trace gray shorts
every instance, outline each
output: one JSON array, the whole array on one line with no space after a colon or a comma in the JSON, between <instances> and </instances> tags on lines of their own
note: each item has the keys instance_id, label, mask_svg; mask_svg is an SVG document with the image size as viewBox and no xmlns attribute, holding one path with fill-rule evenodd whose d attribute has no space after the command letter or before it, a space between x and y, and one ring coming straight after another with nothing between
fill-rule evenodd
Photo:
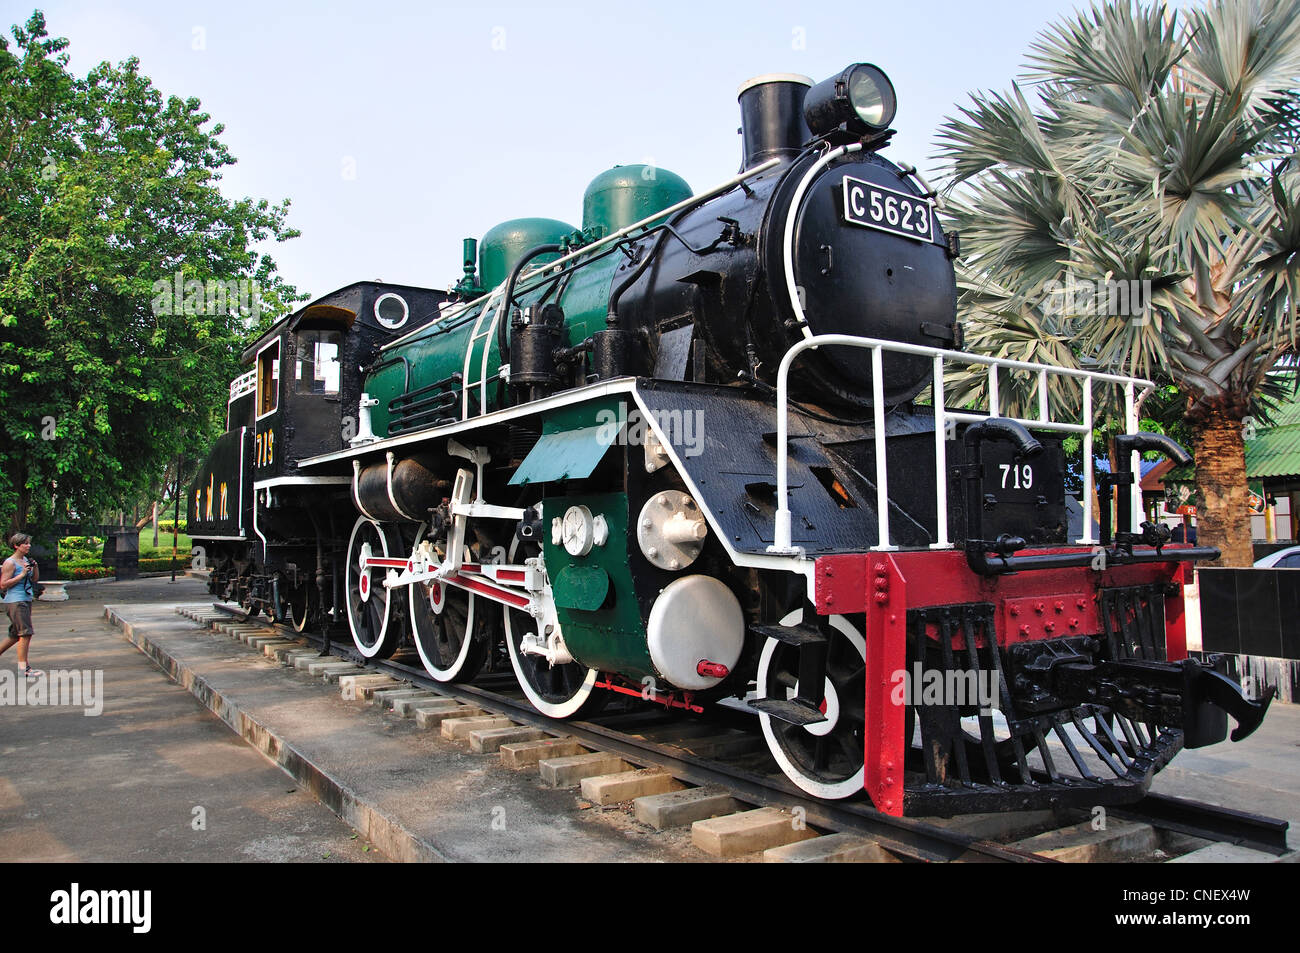
<instances>
[{"instance_id":1,"label":"gray shorts","mask_svg":"<svg viewBox=\"0 0 1300 953\"><path fill-rule=\"evenodd\" d=\"M34 635L31 618L31 601L4 603L10 620L9 633L10 638L29 638Z\"/></svg>"}]
</instances>

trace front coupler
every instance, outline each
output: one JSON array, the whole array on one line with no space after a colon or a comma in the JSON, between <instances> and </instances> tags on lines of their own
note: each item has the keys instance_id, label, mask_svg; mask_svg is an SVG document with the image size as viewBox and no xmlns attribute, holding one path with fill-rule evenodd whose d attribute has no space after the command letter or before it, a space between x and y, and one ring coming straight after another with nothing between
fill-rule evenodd
<instances>
[{"instance_id":1,"label":"front coupler","mask_svg":"<svg viewBox=\"0 0 1300 953\"><path fill-rule=\"evenodd\" d=\"M1015 701L1023 711L1035 713L1070 708L1082 704L1101 705L1133 721L1168 728L1182 728L1184 747L1195 748L1217 743L1227 738L1227 715L1238 723L1231 740L1240 742L1260 725L1276 690L1270 688L1259 702L1247 699L1236 683L1210 665L1191 658L1178 661L1157 661L1140 659L1092 660L1095 639L1070 639L1044 643L1026 643L1011 649Z\"/></svg>"}]
</instances>

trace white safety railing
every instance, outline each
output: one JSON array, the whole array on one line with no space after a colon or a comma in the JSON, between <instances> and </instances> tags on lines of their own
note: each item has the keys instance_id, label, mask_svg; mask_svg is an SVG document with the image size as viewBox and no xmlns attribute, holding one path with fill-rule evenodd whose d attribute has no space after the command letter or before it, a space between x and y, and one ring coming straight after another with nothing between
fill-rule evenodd
<instances>
[{"instance_id":1,"label":"white safety railing","mask_svg":"<svg viewBox=\"0 0 1300 953\"><path fill-rule=\"evenodd\" d=\"M878 527L878 543L870 549L884 551L897 549L890 542L883 364L884 352L931 358L933 362L932 387L934 413L937 537L931 549L953 548L948 533L947 429L949 421L975 423L994 417L1004 417L1034 429L1079 434L1083 442L1083 529L1079 544L1092 544L1093 479L1092 450L1093 384L1123 386L1127 432L1138 432L1138 386L1144 394L1154 389L1154 382L1143 379L991 357L900 342L838 334L810 336L792 346L781 361L777 378L777 504L774 543L767 552L786 555L802 555L802 549L792 545L789 493L788 429L789 407L788 378L794 359L803 351L829 345L871 349ZM984 414L974 410L949 411L945 404L944 378L945 362L958 366L986 365L988 369L987 404ZM1038 413L1036 418L1013 417L1000 413L998 371L1004 369L1037 373ZM1077 379L1083 392L1079 422L1052 420L1048 383L1051 376ZM1132 526L1141 522L1141 490L1132 494ZM1130 470L1139 474L1139 453L1133 452Z\"/></svg>"},{"instance_id":2,"label":"white safety railing","mask_svg":"<svg viewBox=\"0 0 1300 953\"><path fill-rule=\"evenodd\" d=\"M244 395L254 392L256 388L256 368L233 380L230 385L228 402L232 402Z\"/></svg>"}]
</instances>

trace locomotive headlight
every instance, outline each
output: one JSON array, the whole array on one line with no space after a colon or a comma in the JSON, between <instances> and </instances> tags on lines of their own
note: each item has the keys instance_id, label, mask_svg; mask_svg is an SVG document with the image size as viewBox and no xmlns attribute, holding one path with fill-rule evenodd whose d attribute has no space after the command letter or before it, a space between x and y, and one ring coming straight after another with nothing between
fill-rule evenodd
<instances>
[{"instance_id":1,"label":"locomotive headlight","mask_svg":"<svg viewBox=\"0 0 1300 953\"><path fill-rule=\"evenodd\" d=\"M893 121L896 111L896 99L893 85L883 71L871 64L859 63L848 67L838 75L815 85L806 95L804 109L805 120L811 132L817 136L824 136L840 128L858 136L883 131Z\"/></svg>"}]
</instances>

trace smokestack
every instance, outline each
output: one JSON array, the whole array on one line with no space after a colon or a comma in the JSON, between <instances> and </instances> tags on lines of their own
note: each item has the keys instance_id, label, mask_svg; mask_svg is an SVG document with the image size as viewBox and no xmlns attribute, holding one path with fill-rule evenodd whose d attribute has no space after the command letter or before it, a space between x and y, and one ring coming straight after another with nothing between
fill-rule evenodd
<instances>
[{"instance_id":1,"label":"smokestack","mask_svg":"<svg viewBox=\"0 0 1300 953\"><path fill-rule=\"evenodd\" d=\"M748 169L774 156L791 157L798 154L800 147L812 137L803 117L803 103L808 90L814 84L810 78L798 74L774 73L753 78L742 84L737 93L741 111L743 151L741 171Z\"/></svg>"}]
</instances>

